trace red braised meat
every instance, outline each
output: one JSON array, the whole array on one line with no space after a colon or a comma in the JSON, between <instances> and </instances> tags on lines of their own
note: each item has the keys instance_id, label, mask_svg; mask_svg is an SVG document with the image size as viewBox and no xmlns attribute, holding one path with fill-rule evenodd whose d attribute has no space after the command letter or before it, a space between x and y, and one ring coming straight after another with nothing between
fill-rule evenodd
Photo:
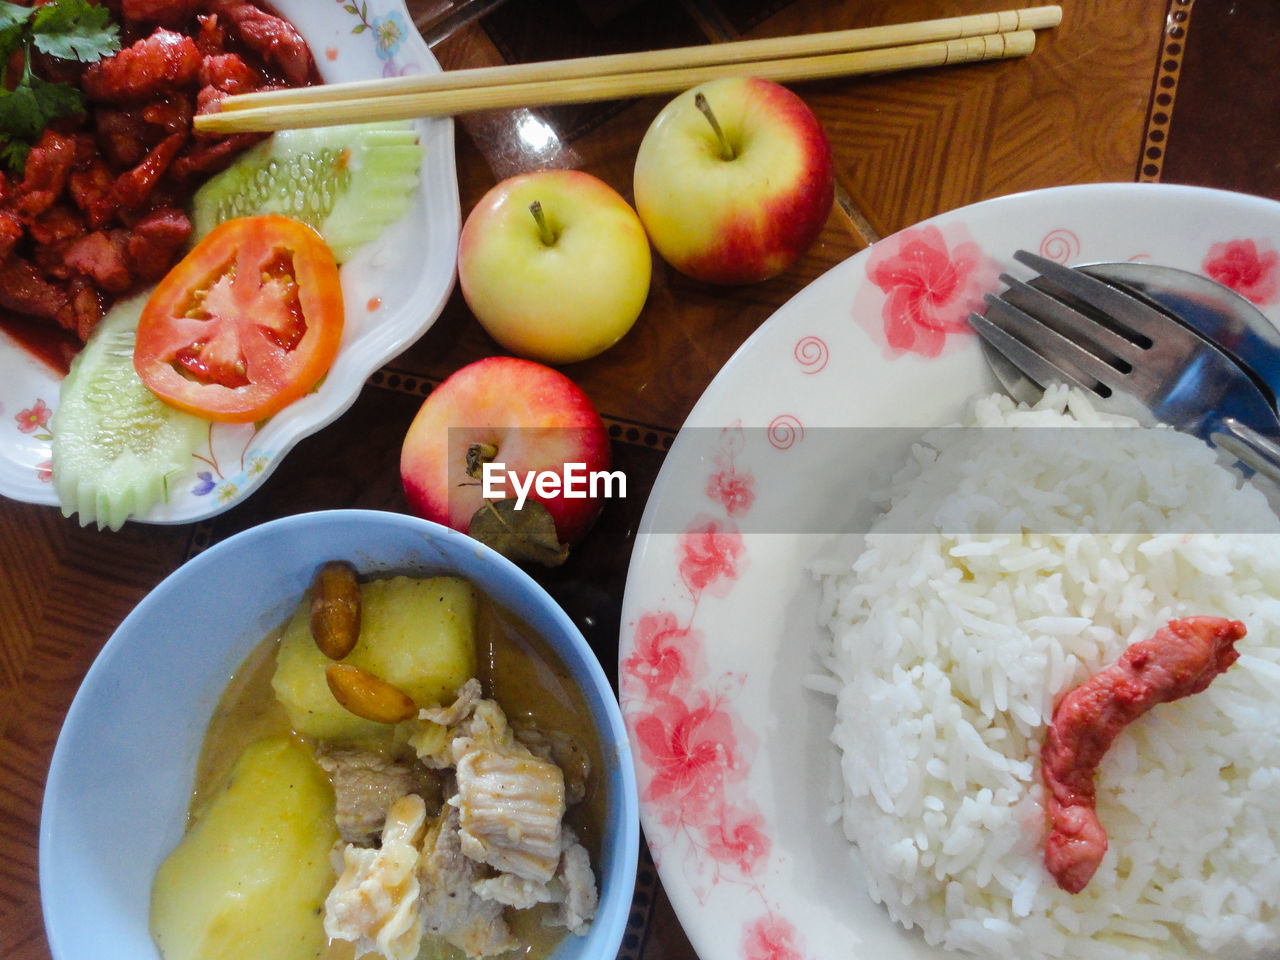
<instances>
[{"instance_id":1,"label":"red braised meat","mask_svg":"<svg viewBox=\"0 0 1280 960\"><path fill-rule=\"evenodd\" d=\"M121 50L87 67L64 61L40 62L44 75L79 84L88 105L83 114L54 121L31 148L21 171L0 171L0 325L29 328L32 323L49 325L82 343L111 303L160 279L183 253L192 227L185 208L198 183L225 167L263 134L194 135L192 116L215 108L225 96L316 81L314 62L304 40L291 24L246 0L105 0L121 29Z\"/></svg>"},{"instance_id":2,"label":"red braised meat","mask_svg":"<svg viewBox=\"0 0 1280 960\"><path fill-rule=\"evenodd\" d=\"M1239 657L1233 644L1246 635L1243 623L1223 618L1202 616L1170 621L1150 638L1130 645L1117 661L1070 691L1056 707L1041 756L1050 828L1045 847L1045 865L1062 889L1077 894L1088 884L1107 850L1107 835L1097 816L1095 778L1100 762L1119 732L1154 706L1201 692Z\"/></svg>"}]
</instances>

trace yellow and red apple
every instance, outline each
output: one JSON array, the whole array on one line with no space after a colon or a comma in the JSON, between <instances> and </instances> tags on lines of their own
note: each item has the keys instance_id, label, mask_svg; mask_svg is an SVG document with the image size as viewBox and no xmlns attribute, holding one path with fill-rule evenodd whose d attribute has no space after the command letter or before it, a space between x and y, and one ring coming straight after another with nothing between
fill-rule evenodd
<instances>
[{"instance_id":1,"label":"yellow and red apple","mask_svg":"<svg viewBox=\"0 0 1280 960\"><path fill-rule=\"evenodd\" d=\"M514 357L491 357L471 363L452 374L427 396L405 435L400 464L402 482L410 508L419 515L465 533L470 532L472 520L485 503L485 463L493 467L491 491L506 495L487 499L512 499L522 483L528 500L541 503L554 521L556 535L562 544L575 544L593 524L602 506L606 486L578 484L585 496L575 493L573 484L561 482L557 490L540 489L529 479L545 474L565 478L567 466L573 464L579 477L608 471L611 460L608 430L587 394L565 375L542 364Z\"/></svg>"},{"instance_id":2,"label":"yellow and red apple","mask_svg":"<svg viewBox=\"0 0 1280 960\"><path fill-rule=\"evenodd\" d=\"M635 162L634 185L636 208L653 245L665 261L679 271L700 280L721 284L741 284L772 278L794 263L815 241L830 214L834 197L833 161L829 142L817 118L798 96L776 83L749 76L715 80L682 93L659 113L644 136Z\"/></svg>"},{"instance_id":3,"label":"yellow and red apple","mask_svg":"<svg viewBox=\"0 0 1280 960\"><path fill-rule=\"evenodd\" d=\"M518 356L553 364L576 362L597 355L618 341L636 322L648 294L652 266L649 242L636 212L617 191L598 178L578 170L543 170L510 177L493 187L469 214L460 235L458 257L459 281L464 298L476 318L497 343Z\"/></svg>"}]
</instances>

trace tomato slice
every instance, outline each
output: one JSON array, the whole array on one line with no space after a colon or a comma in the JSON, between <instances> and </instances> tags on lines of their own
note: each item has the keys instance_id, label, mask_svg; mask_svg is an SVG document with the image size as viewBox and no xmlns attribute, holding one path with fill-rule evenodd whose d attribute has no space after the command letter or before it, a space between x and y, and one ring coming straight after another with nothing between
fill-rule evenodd
<instances>
[{"instance_id":1,"label":"tomato slice","mask_svg":"<svg viewBox=\"0 0 1280 960\"><path fill-rule=\"evenodd\" d=\"M228 220L215 228L159 282L139 320L133 365L145 385L164 401L180 409L215 421L246 422L263 420L310 391L330 367L338 351L345 314L336 263L328 245L312 227L284 216L268 215Z\"/></svg>"}]
</instances>

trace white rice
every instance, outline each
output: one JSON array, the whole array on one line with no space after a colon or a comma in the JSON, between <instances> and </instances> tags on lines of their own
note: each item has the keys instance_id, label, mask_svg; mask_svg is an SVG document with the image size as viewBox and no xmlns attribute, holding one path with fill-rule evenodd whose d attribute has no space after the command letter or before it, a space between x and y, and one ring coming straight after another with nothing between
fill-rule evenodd
<instances>
[{"instance_id":1,"label":"white rice","mask_svg":"<svg viewBox=\"0 0 1280 960\"><path fill-rule=\"evenodd\" d=\"M1133 430L1134 444L1104 444L1092 463L1062 455L1061 445L1006 437L980 458L949 462L945 437L921 446L893 487L890 504L855 560L818 569L832 644L824 653L825 674L812 684L836 696L835 741L845 788L839 811L845 833L860 851L872 894L901 925L919 928L928 943L993 958L1127 958L1209 954L1234 958L1280 955L1280 526L1262 496L1216 462L1205 444L1172 431ZM1063 694L1173 617L1220 614L1246 623L1239 661L1201 694L1157 707L1121 733L1098 771L1099 816L1110 837L1106 857L1083 893L1060 891L1042 863L1045 813L1038 755L1054 704ZM973 420L984 425L1127 425L1098 414L1078 395L1054 389L1032 410L993 396L976 402ZM1121 529L1135 498L1147 500L1151 527L1171 533L1080 533L1064 528L1063 517L1082 506L1106 529ZM1157 432L1179 455L1142 457L1139 436ZM940 533L975 515L981 518L980 533Z\"/></svg>"}]
</instances>

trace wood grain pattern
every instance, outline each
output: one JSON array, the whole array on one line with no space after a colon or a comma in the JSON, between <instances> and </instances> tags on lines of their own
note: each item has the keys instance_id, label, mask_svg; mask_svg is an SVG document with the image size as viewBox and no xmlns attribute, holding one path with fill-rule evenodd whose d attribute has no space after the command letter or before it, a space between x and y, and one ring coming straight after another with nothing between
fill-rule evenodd
<instances>
[{"instance_id":1,"label":"wood grain pattern","mask_svg":"<svg viewBox=\"0 0 1280 960\"><path fill-rule=\"evenodd\" d=\"M1066 0L1063 22L1026 61L796 86L829 130L838 166L841 198L816 246L793 268L765 285L720 290L695 283L657 263L649 301L635 329L614 350L564 370L589 392L609 422L616 457L634 485L628 503L611 505L570 565L538 576L585 629L605 666L616 666L617 621L629 553L645 495L661 467L662 450L712 378L747 337L803 286L878 236L940 212L990 196L1065 183L1135 179L1152 128L1165 131L1163 178L1220 180L1236 189L1276 190L1277 131L1270 115L1250 114L1250 103L1276 104L1280 70L1273 55L1279 18L1274 0L1199 5L1194 23L1208 22L1214 45L1197 48L1188 23L1171 20L1185 0L1146 4L1120 0ZM296 447L258 493L232 511L201 524L173 527L129 525L117 535L82 529L52 509L0 500L0 956L8 960L49 960L37 888L37 841L44 780L61 721L88 666L116 625L145 593L192 552L263 520L305 510L349 506L405 510L397 472L399 445L427 387L471 360L497 352L456 293L429 334L376 376L345 416ZM573 0L510 0L471 23L459 4L409 0L421 22L436 25L441 8L464 24L434 48L446 67L615 51L621 47L784 34L978 12L1006 5L973 0L661 0L627 5L616 21L592 23ZM556 166L587 168L629 198L635 147L666 98L646 98L585 111L495 111L457 124L457 163L464 216L492 184L517 171ZM657 888L642 912L650 920L627 948L636 960L696 960L667 900ZM1155 100L1157 78L1170 41L1186 44L1175 116ZM536 152L517 134L530 121L553 134ZM1152 104L1171 113L1151 127ZM1233 143L1231 159L1219 157L1223 141Z\"/></svg>"},{"instance_id":2,"label":"wood grain pattern","mask_svg":"<svg viewBox=\"0 0 1280 960\"><path fill-rule=\"evenodd\" d=\"M9 960L45 960L49 956L39 908L37 860L37 842L44 781L62 721L84 675L113 629L149 590L181 562L187 551L189 528L126 528L117 534L81 528L56 511L0 500L0 695L0 955Z\"/></svg>"},{"instance_id":3,"label":"wood grain pattern","mask_svg":"<svg viewBox=\"0 0 1280 960\"><path fill-rule=\"evenodd\" d=\"M1061 26L1039 34L1036 51L1024 61L959 67L800 89L822 119L833 142L842 183L877 230L886 234L944 211L994 196L1060 184L1131 180L1147 112L1151 75L1162 26L1159 7L1127 4L1120 0L1066 3ZM919 3L801 3L791 5L757 29L781 32L794 28L798 17L810 23L820 8L824 24L914 18L927 8ZM982 10L979 4L966 3L952 6L960 14Z\"/></svg>"},{"instance_id":4,"label":"wood grain pattern","mask_svg":"<svg viewBox=\"0 0 1280 960\"><path fill-rule=\"evenodd\" d=\"M1165 49L1166 56L1181 56L1176 105L1158 104L1160 111L1168 113L1167 122L1154 128L1168 136L1155 146L1163 147L1161 179L1167 182L1181 182L1240 191L1280 200L1280 165L1272 132L1280 112L1280 84L1271 79L1280 42L1280 5L1270 0L1234 0L1229 4L1202 1L1193 6L1184 0L1171 0L1170 23ZM1220 50L1231 50L1230 56L1219 56ZM1172 19L1185 12L1185 20Z\"/></svg>"}]
</instances>

